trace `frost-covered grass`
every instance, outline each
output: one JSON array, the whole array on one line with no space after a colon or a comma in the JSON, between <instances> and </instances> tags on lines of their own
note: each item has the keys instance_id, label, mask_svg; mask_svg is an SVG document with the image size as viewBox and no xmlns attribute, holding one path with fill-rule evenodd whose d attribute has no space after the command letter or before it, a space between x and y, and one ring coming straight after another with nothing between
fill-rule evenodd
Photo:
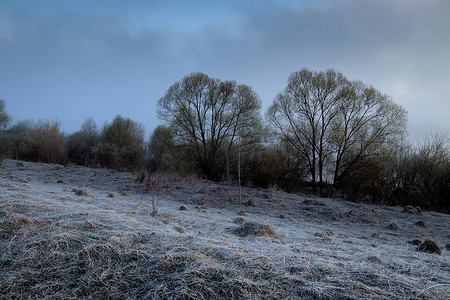
<instances>
[{"instance_id":1,"label":"frost-covered grass","mask_svg":"<svg viewBox=\"0 0 450 300\"><path fill-rule=\"evenodd\" d=\"M114 172L109 170L24 162L22 167L12 160L6 160L0 170L0 299L31 298L194 299L296 299L300 298L349 299L450 299L450 251L443 249L450 242L450 216L431 212L424 212L420 215L403 213L401 207L382 207L351 203L338 199L322 199L310 196L294 195L272 190L244 189L244 204L253 199L255 206L239 204L237 188L204 181L170 177L153 177L156 190L144 191L135 174ZM428 239L435 241L443 248L441 255L419 252L407 241ZM427 226L416 226L417 221L423 221ZM158 209L155 213L152 200ZM188 210L179 210L184 205Z\"/></svg>"}]
</instances>

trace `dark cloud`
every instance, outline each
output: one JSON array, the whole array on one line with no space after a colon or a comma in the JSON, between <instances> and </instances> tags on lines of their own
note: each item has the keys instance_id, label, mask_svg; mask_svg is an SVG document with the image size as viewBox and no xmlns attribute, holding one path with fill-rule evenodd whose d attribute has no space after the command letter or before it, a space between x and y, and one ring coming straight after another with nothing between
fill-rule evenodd
<instances>
[{"instance_id":1,"label":"dark cloud","mask_svg":"<svg viewBox=\"0 0 450 300\"><path fill-rule=\"evenodd\" d=\"M195 1L190 6L184 2L155 2L139 1L132 6L123 1L80 1L75 4L47 1L26 2L29 6L7 0L0 5L0 90L10 112L16 119L37 118L58 118L67 132L76 131L86 117L92 116L100 123L111 119L117 114L125 115L144 123L149 131L160 122L156 119L155 108L156 102L172 84L183 76L195 71L201 71L218 78L231 79L251 85L260 96L266 108L278 92L283 88L290 73L303 67L319 70L334 68L351 79L360 79L389 94L409 111L411 128L419 135L422 130L438 127L444 131L450 131L450 124L447 115L450 110L450 38L449 1L389 0L372 1L347 0L325 1L252 1L248 2L236 1L219 2Z\"/></svg>"}]
</instances>

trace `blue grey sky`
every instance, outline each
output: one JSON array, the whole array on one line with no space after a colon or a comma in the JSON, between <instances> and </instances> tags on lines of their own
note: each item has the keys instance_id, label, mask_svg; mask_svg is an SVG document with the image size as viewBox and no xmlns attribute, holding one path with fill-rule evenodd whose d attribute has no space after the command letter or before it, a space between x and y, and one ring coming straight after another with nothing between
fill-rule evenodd
<instances>
[{"instance_id":1,"label":"blue grey sky","mask_svg":"<svg viewBox=\"0 0 450 300\"><path fill-rule=\"evenodd\" d=\"M209 1L168 0L164 1L86 0L71 1L51 0L0 0L0 98L5 100L8 113L17 121L28 119L56 119L61 122L62 131L69 134L78 130L86 118L91 117L100 125L119 114L144 124L147 137L160 122L156 116L156 103L169 87L185 75L199 71L223 80L232 80L252 86L263 102L263 113L272 102L275 95L284 88L291 73L305 67L318 71L334 68L350 79L358 79L389 95L409 112L408 130L413 139L431 131L450 132L450 0L306 0L290 1L248 0Z\"/></svg>"}]
</instances>

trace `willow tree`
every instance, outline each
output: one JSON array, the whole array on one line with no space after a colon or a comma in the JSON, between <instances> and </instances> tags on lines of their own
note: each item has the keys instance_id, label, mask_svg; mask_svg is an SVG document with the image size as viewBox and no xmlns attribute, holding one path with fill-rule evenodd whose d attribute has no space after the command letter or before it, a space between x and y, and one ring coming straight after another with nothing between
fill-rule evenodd
<instances>
[{"instance_id":1,"label":"willow tree","mask_svg":"<svg viewBox=\"0 0 450 300\"><path fill-rule=\"evenodd\" d=\"M329 143L333 152L333 186L338 187L343 178L352 172L362 162L377 159L381 155L383 150L387 148L392 148L398 145L405 130L407 118L407 112L399 105L394 103L389 96L383 94L372 87L365 84L360 81L353 81L341 98L336 108L337 113L336 117L333 121L333 130L332 134L329 138Z\"/></svg>"},{"instance_id":2,"label":"willow tree","mask_svg":"<svg viewBox=\"0 0 450 300\"><path fill-rule=\"evenodd\" d=\"M203 176L207 178L216 180L221 177L224 166L218 160L222 150L228 149L234 144L239 133L250 135L257 130L260 119L260 113L261 103L255 92L250 87L231 81L222 81L218 79L209 78L205 73L193 73L172 85L158 102L158 117L167 122L171 128L177 143L192 146Z\"/></svg>"},{"instance_id":3,"label":"willow tree","mask_svg":"<svg viewBox=\"0 0 450 300\"><path fill-rule=\"evenodd\" d=\"M292 145L297 152L307 163L312 184L314 194L317 188L317 178L319 181L319 186L322 192L324 178L324 167L331 155L328 139L331 134L333 121L337 116L336 106L342 96L343 87L349 84L343 75L332 70L325 72L314 72L307 69L302 69L301 71L295 72L289 77L287 87L280 93L276 97L273 103L269 108L266 115L268 120L281 134L283 139Z\"/></svg>"},{"instance_id":4,"label":"willow tree","mask_svg":"<svg viewBox=\"0 0 450 300\"><path fill-rule=\"evenodd\" d=\"M307 162L314 194L317 190L317 180L319 184L321 195L323 184L329 178L337 188L340 180L352 171L363 158L371 155L375 155L381 145L401 134L404 129L406 120L406 112L392 101L389 97L358 81L350 81L341 74L331 70L324 72L314 72L307 69L303 69L289 76L287 87L275 97L274 102L269 108L266 114L267 119L277 130L285 141L291 144L299 156Z\"/></svg>"}]
</instances>

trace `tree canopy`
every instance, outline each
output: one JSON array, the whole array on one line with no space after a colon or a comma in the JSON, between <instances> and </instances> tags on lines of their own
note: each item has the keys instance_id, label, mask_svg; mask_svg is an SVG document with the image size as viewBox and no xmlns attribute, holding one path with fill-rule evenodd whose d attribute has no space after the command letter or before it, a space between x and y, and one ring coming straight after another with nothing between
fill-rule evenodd
<instances>
[{"instance_id":1,"label":"tree canopy","mask_svg":"<svg viewBox=\"0 0 450 300\"><path fill-rule=\"evenodd\" d=\"M314 72L307 69L303 69L289 76L287 87L275 97L274 101L267 111L266 115L267 119L283 138L295 148L298 154L307 162L313 187L315 193L317 180L322 193L323 184L329 177L336 188L342 179L353 170L362 159L375 155L381 150L380 146L398 137L403 133L406 123L406 111L400 106L392 102L389 97L359 81L350 81L340 73L330 70L323 72Z\"/></svg>"},{"instance_id":2,"label":"tree canopy","mask_svg":"<svg viewBox=\"0 0 450 300\"><path fill-rule=\"evenodd\" d=\"M203 176L210 179L219 179L223 171L223 165L218 162L220 151L232 147L238 135L245 136L251 135L257 130L260 123L260 114L261 102L255 92L248 86L231 81L223 81L211 78L202 73L192 73L171 86L166 93L158 102L158 110L159 118L167 122L172 129L176 142L188 145L193 148Z\"/></svg>"},{"instance_id":3,"label":"tree canopy","mask_svg":"<svg viewBox=\"0 0 450 300\"><path fill-rule=\"evenodd\" d=\"M119 167L127 169L134 169L142 167L144 156L143 152L144 128L142 124L134 121L129 118L125 118L119 115L114 118L111 124L105 124L102 130L99 143L96 150L97 158L100 163L108 167ZM82 130L86 129L84 125ZM91 128L93 126L86 126Z\"/></svg>"},{"instance_id":4,"label":"tree canopy","mask_svg":"<svg viewBox=\"0 0 450 300\"><path fill-rule=\"evenodd\" d=\"M0 131L3 130L7 129L6 128L9 124L11 120L11 118L7 113L5 109L5 107L6 105L4 100L0 99Z\"/></svg>"}]
</instances>

